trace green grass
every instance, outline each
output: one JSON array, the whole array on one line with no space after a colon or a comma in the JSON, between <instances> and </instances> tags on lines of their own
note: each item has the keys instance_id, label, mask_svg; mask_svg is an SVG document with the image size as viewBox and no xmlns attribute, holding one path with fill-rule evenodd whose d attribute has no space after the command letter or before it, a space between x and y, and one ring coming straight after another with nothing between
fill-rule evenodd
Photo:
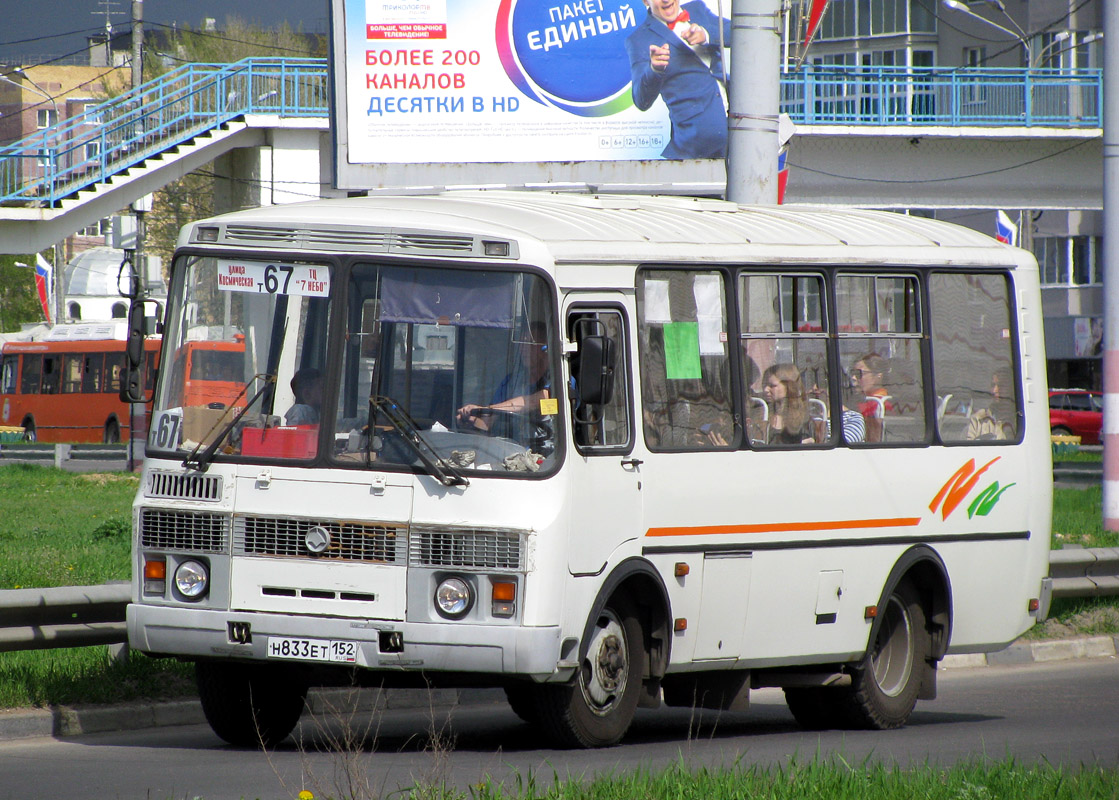
<instances>
[{"instance_id":1,"label":"green grass","mask_svg":"<svg viewBox=\"0 0 1119 800\"><path fill-rule=\"evenodd\" d=\"M138 476L125 473L78 474L39 465L16 464L0 466L0 588L7 589L99 584L130 578L130 507L138 486Z\"/></svg>"},{"instance_id":2,"label":"green grass","mask_svg":"<svg viewBox=\"0 0 1119 800\"><path fill-rule=\"evenodd\" d=\"M39 588L71 585L94 585L130 579L131 504L140 480L136 475L124 473L76 474L46 466L15 464L0 467L0 589ZM176 697L194 692L190 667L168 660L153 660L136 654L128 664L111 663L106 646L0 653L0 707L42 707L82 702L93 703Z\"/></svg>"},{"instance_id":3,"label":"green grass","mask_svg":"<svg viewBox=\"0 0 1119 800\"><path fill-rule=\"evenodd\" d=\"M1054 489L1052 536L1052 549L1059 549L1067 544L1093 548L1119 546L1119 532L1103 531L1102 518L1102 489L1099 485L1082 489Z\"/></svg>"},{"instance_id":4,"label":"green grass","mask_svg":"<svg viewBox=\"0 0 1119 800\"><path fill-rule=\"evenodd\" d=\"M1011 760L1000 762L978 762L942 768L928 765L910 769L868 762L851 764L840 755L803 764L794 760L785 766L736 766L728 769L712 768L691 769L678 764L657 773L638 768L631 774L600 778L588 783L554 778L549 785L529 777L519 777L508 787L486 782L470 788L469 794L438 786L417 786L400 794L404 798L439 798L443 800L655 800L801 800L806 797L839 800L1042 800L1115 800L1119 795L1119 774L1114 770L1087 765L1072 769L1040 764L1027 766ZM365 797L349 793L339 795L312 793L317 800Z\"/></svg>"},{"instance_id":5,"label":"green grass","mask_svg":"<svg viewBox=\"0 0 1119 800\"><path fill-rule=\"evenodd\" d=\"M113 663L105 646L47 650L0 653L0 708L38 707L145 700L159 700L196 695L192 666L167 659L156 660L133 652L126 663Z\"/></svg>"},{"instance_id":6,"label":"green grass","mask_svg":"<svg viewBox=\"0 0 1119 800\"><path fill-rule=\"evenodd\" d=\"M1054 454L1053 458L1054 462L1098 463L1102 462L1102 451L1077 451L1069 453Z\"/></svg>"}]
</instances>

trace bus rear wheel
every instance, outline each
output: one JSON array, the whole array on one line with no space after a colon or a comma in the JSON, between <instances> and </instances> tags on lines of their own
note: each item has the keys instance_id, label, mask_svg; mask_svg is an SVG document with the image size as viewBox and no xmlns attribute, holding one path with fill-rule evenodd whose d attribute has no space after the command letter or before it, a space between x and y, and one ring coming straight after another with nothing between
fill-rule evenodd
<instances>
[{"instance_id":1,"label":"bus rear wheel","mask_svg":"<svg viewBox=\"0 0 1119 800\"><path fill-rule=\"evenodd\" d=\"M265 667L236 663L200 661L196 663L196 676L201 704L206 718L215 734L228 743L243 747L268 748L284 740L294 729L302 713L308 685L289 669L275 666Z\"/></svg>"},{"instance_id":2,"label":"bus rear wheel","mask_svg":"<svg viewBox=\"0 0 1119 800\"><path fill-rule=\"evenodd\" d=\"M26 442L33 442L37 441L37 434L34 420L29 418L23 422L23 432L22 439Z\"/></svg>"},{"instance_id":3,"label":"bus rear wheel","mask_svg":"<svg viewBox=\"0 0 1119 800\"><path fill-rule=\"evenodd\" d=\"M807 729L844 728L885 730L900 727L906 723L916 703L921 687L924 662L929 656L931 645L924 609L915 588L908 582L902 582L891 594L879 612L882 616L875 638L864 660L852 670L851 686L839 688L785 688L786 701L797 722Z\"/></svg>"},{"instance_id":4,"label":"bus rear wheel","mask_svg":"<svg viewBox=\"0 0 1119 800\"><path fill-rule=\"evenodd\" d=\"M614 598L602 610L593 627L587 650L574 680L566 686L542 686L538 688L536 718L553 742L564 747L599 747L613 745L622 739L633 720L639 698L645 667L644 637L641 624L630 603Z\"/></svg>"},{"instance_id":5,"label":"bus rear wheel","mask_svg":"<svg viewBox=\"0 0 1119 800\"><path fill-rule=\"evenodd\" d=\"M116 444L121 442L121 432L119 423L115 418L106 423L103 435L103 443L108 444Z\"/></svg>"}]
</instances>

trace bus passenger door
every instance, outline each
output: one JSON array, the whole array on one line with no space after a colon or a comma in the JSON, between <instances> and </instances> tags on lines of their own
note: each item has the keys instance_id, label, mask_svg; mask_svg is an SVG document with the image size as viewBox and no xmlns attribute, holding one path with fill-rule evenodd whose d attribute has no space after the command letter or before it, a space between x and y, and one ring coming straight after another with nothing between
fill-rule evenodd
<instances>
[{"instance_id":1,"label":"bus passenger door","mask_svg":"<svg viewBox=\"0 0 1119 800\"><path fill-rule=\"evenodd\" d=\"M568 568L573 575L598 574L619 545L640 535L641 506L639 466L631 456L635 431L629 355L629 341L626 309L620 293L584 295L566 305L564 338L578 348L569 357L568 407L570 411L570 442L567 462L570 479Z\"/></svg>"}]
</instances>

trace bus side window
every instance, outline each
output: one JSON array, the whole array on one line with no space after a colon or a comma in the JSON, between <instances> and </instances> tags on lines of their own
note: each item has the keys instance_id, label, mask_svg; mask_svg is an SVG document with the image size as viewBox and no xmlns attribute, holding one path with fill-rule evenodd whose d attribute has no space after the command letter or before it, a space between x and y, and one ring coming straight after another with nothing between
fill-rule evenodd
<instances>
[{"instance_id":1,"label":"bus side window","mask_svg":"<svg viewBox=\"0 0 1119 800\"><path fill-rule=\"evenodd\" d=\"M1013 368L1015 361L1011 334L1011 290L1007 276L998 274L934 273L930 277L931 330L937 407L937 426L941 442L980 443L995 441L1018 441L1020 408L1017 380Z\"/></svg>"},{"instance_id":2,"label":"bus side window","mask_svg":"<svg viewBox=\"0 0 1119 800\"><path fill-rule=\"evenodd\" d=\"M754 446L808 446L825 444L832 438L829 414L830 386L827 364L827 335L830 328L826 313L823 276L816 274L770 274L743 271L738 280L743 392L746 401L745 418L749 443Z\"/></svg>"},{"instance_id":3,"label":"bus side window","mask_svg":"<svg viewBox=\"0 0 1119 800\"><path fill-rule=\"evenodd\" d=\"M105 365L106 379L104 387L105 392L119 393L121 385L121 380L125 363L125 355L122 351L106 354L106 367Z\"/></svg>"},{"instance_id":4,"label":"bus side window","mask_svg":"<svg viewBox=\"0 0 1119 800\"><path fill-rule=\"evenodd\" d=\"M691 270L650 270L639 273L637 298L643 429L646 443L651 449L690 451L734 448L740 439L740 426L735 424L733 389L731 383L725 288L723 276L718 272Z\"/></svg>"},{"instance_id":5,"label":"bus side window","mask_svg":"<svg viewBox=\"0 0 1119 800\"><path fill-rule=\"evenodd\" d=\"M866 442L892 444L926 442L924 398L925 371L921 353L923 324L917 278L912 276L839 274L836 279L839 349L843 386L849 397L848 406L864 416Z\"/></svg>"},{"instance_id":6,"label":"bus side window","mask_svg":"<svg viewBox=\"0 0 1119 800\"><path fill-rule=\"evenodd\" d=\"M40 393L40 383L42 371L42 356L38 354L28 354L23 356L23 365L21 381L21 393L26 394L36 394Z\"/></svg>"},{"instance_id":7,"label":"bus side window","mask_svg":"<svg viewBox=\"0 0 1119 800\"><path fill-rule=\"evenodd\" d=\"M81 382L81 393L97 393L102 391L102 375L104 359L103 352L84 355Z\"/></svg>"},{"instance_id":8,"label":"bus side window","mask_svg":"<svg viewBox=\"0 0 1119 800\"><path fill-rule=\"evenodd\" d=\"M0 394L15 394L17 385L17 378L18 356L5 356L0 367Z\"/></svg>"},{"instance_id":9,"label":"bus side window","mask_svg":"<svg viewBox=\"0 0 1119 800\"><path fill-rule=\"evenodd\" d=\"M77 393L82 391L82 381L83 365L85 359L83 355L74 353L63 355L63 370L62 393Z\"/></svg>"},{"instance_id":10,"label":"bus side window","mask_svg":"<svg viewBox=\"0 0 1119 800\"><path fill-rule=\"evenodd\" d=\"M573 408L572 421L574 441L580 450L596 448L628 448L631 440L630 397L630 383L627 366L628 345L624 318L618 310L584 309L572 310L568 316L568 336L574 338L577 343L586 336L601 336L610 341L613 351L613 391L605 404L586 405L575 377L578 371L578 353L571 360L571 375L576 384L570 388L570 399Z\"/></svg>"},{"instance_id":11,"label":"bus side window","mask_svg":"<svg viewBox=\"0 0 1119 800\"><path fill-rule=\"evenodd\" d=\"M61 377L62 373L62 356L60 355L44 355L43 360L41 391L44 394L58 394L60 390Z\"/></svg>"}]
</instances>

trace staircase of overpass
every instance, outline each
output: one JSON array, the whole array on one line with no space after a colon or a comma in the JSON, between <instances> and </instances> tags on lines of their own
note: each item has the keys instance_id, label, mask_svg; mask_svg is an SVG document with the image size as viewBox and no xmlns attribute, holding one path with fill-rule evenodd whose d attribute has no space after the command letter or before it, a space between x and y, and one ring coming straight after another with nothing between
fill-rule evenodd
<instances>
[{"instance_id":1,"label":"staircase of overpass","mask_svg":"<svg viewBox=\"0 0 1119 800\"><path fill-rule=\"evenodd\" d=\"M786 201L881 207L1086 209L1102 207L1102 79L1101 70L814 67L781 76L781 104L798 128L788 157L792 166ZM327 130L330 113L330 83L326 60L253 58L230 64L190 64L0 149L0 253L35 252L235 149L262 145L279 129Z\"/></svg>"}]
</instances>

